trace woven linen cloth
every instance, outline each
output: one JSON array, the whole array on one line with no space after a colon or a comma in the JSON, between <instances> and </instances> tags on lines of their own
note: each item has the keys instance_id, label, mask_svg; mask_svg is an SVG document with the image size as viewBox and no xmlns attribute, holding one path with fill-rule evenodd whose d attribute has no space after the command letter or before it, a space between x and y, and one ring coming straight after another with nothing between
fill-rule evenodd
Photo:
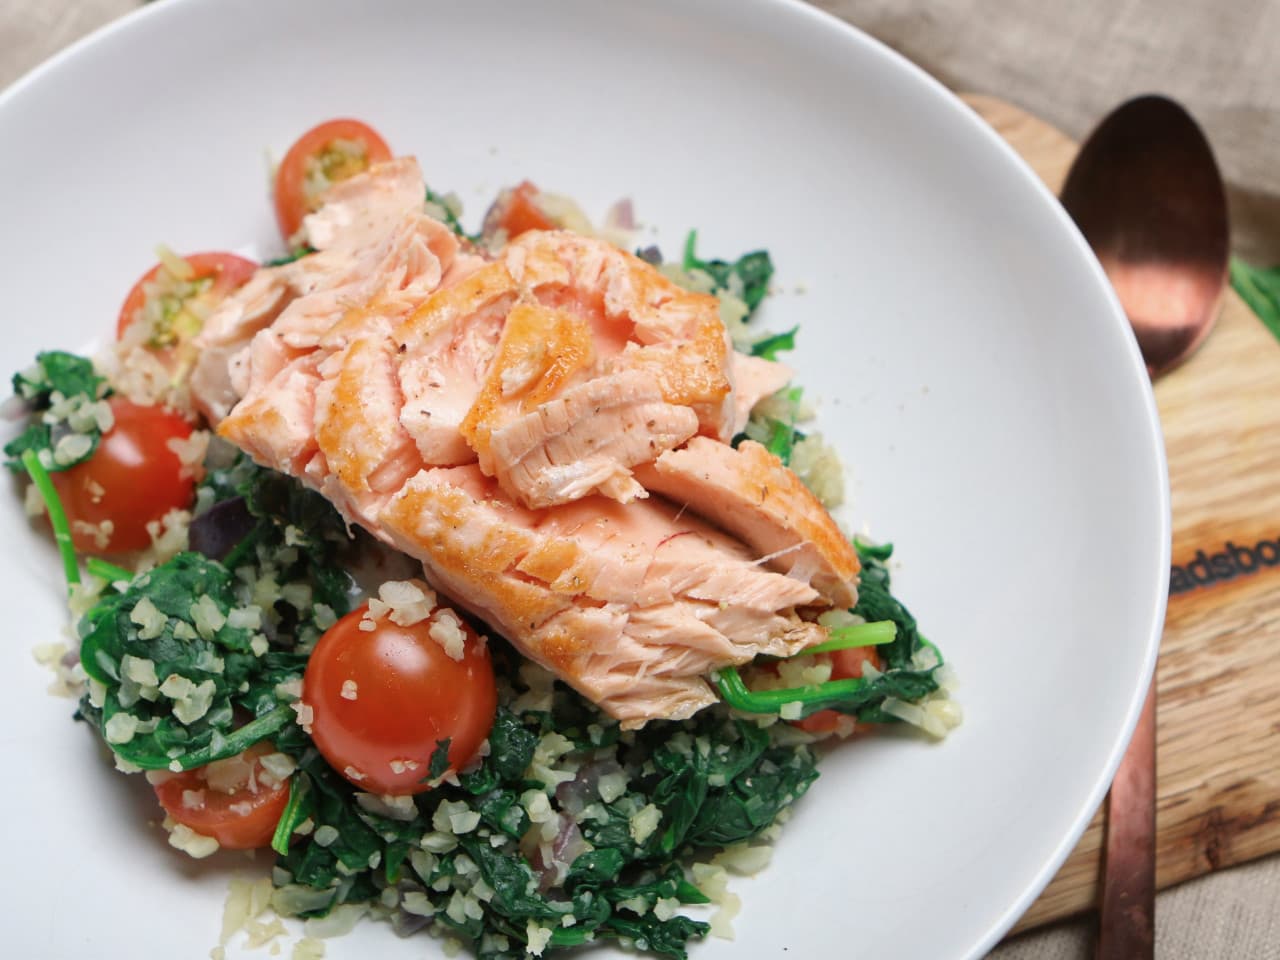
<instances>
[{"instance_id":1,"label":"woven linen cloth","mask_svg":"<svg viewBox=\"0 0 1280 960\"><path fill-rule=\"evenodd\" d=\"M818 0L816 5L852 23L920 65L951 88L999 96L1037 115L1081 140L1102 116L1129 96L1160 92L1181 101L1202 124L1213 146L1229 188L1235 252L1264 264L1280 263L1280 45L1280 2L1265 0L1078 0L1068 4L1037 0Z\"/></svg>"},{"instance_id":2,"label":"woven linen cloth","mask_svg":"<svg viewBox=\"0 0 1280 960\"><path fill-rule=\"evenodd\" d=\"M1100 117L1126 97L1157 91L1180 99L1204 125L1229 185L1235 251L1261 264L1280 263L1280 46L1280 0L1078 0L1074 3L1047 3L1042 0L820 0L815 4L895 48L954 89L997 95L1037 114L1076 138L1084 137ZM1186 883L1161 894L1157 905L1157 956L1170 960L1280 960L1280 857L1272 857ZM0 5L0 90L78 38L138 7L137 0L1 0ZM1081 960L1091 955L1095 928L1087 917L1008 939L990 954L990 960Z\"/></svg>"}]
</instances>

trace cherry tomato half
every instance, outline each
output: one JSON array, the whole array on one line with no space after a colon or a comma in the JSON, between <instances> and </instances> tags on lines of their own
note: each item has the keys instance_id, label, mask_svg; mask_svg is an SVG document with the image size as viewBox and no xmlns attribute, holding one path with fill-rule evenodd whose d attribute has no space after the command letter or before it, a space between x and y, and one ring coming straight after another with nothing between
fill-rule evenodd
<instances>
[{"instance_id":1,"label":"cherry tomato half","mask_svg":"<svg viewBox=\"0 0 1280 960\"><path fill-rule=\"evenodd\" d=\"M501 193L487 212L483 222L482 233L487 238L492 238L499 230L504 231L507 242L530 230L548 230L557 228L556 222L541 209L536 200L541 191L531 182L526 180L514 187Z\"/></svg>"},{"instance_id":2,"label":"cherry tomato half","mask_svg":"<svg viewBox=\"0 0 1280 960\"><path fill-rule=\"evenodd\" d=\"M193 428L180 416L162 407L138 405L118 395L108 400L116 423L105 433L92 457L68 470L50 474L70 522L76 550L92 553L118 553L144 548L152 542L146 524L159 520L171 510L187 508L193 500L195 481L168 443L171 439L186 440ZM104 521L111 521L112 528L103 545L84 525L100 528Z\"/></svg>"},{"instance_id":3,"label":"cherry tomato half","mask_svg":"<svg viewBox=\"0 0 1280 960\"><path fill-rule=\"evenodd\" d=\"M284 238L289 241L297 232L305 215L319 207L319 197L329 185L364 171L373 163L391 159L392 153L382 137L368 125L353 119L334 119L320 124L303 134L290 148L279 165L275 182L275 203L278 222Z\"/></svg>"},{"instance_id":4,"label":"cherry tomato half","mask_svg":"<svg viewBox=\"0 0 1280 960\"><path fill-rule=\"evenodd\" d=\"M876 669L882 669L882 663L876 646L864 646L835 651L818 656L827 656L832 662L831 680L850 679L862 676L863 665L869 661ZM834 710L820 710L800 720L792 721L794 725L810 733L828 733L836 730L841 713Z\"/></svg>"},{"instance_id":5,"label":"cherry tomato half","mask_svg":"<svg viewBox=\"0 0 1280 960\"><path fill-rule=\"evenodd\" d=\"M117 337L121 337L127 328L144 316L148 303L148 286L160 286L174 291L163 294L170 299L159 306L165 329L155 331L152 336L161 348L183 339L182 334L194 335L198 330L184 332L180 315L190 300L201 296L211 307L250 279L259 266L252 261L229 252L202 252L181 258L191 267L191 276L184 279L173 276L164 263L158 263L140 278L130 290L121 308L117 325Z\"/></svg>"},{"instance_id":6,"label":"cherry tomato half","mask_svg":"<svg viewBox=\"0 0 1280 960\"><path fill-rule=\"evenodd\" d=\"M426 790L430 760L439 742L449 738L448 765L455 770L463 768L475 755L491 729L496 711L496 689L488 648L463 622L457 625L464 634L462 659L454 661L430 632L437 616L410 626L400 626L380 617L371 631L359 629L367 604L342 618L322 636L311 655L304 676L303 701L312 708L312 740L331 766L364 791L401 796Z\"/></svg>"},{"instance_id":7,"label":"cherry tomato half","mask_svg":"<svg viewBox=\"0 0 1280 960\"><path fill-rule=\"evenodd\" d=\"M157 799L171 818L200 834L214 838L223 848L248 849L268 846L287 803L289 792L288 780L277 781L261 766L261 757L274 752L274 746L264 740L235 757L175 775L153 786Z\"/></svg>"}]
</instances>

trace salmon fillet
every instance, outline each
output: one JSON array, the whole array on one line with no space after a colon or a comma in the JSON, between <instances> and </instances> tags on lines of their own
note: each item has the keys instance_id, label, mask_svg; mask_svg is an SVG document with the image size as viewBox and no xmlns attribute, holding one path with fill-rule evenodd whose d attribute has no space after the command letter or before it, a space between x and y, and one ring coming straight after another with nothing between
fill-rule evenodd
<instances>
[{"instance_id":1,"label":"salmon fillet","mask_svg":"<svg viewBox=\"0 0 1280 960\"><path fill-rule=\"evenodd\" d=\"M756 402L788 382L786 367L731 351L714 297L682 291L648 264L599 240L559 231L530 231L487 260L423 213L423 187L414 161L396 160L339 184L305 224L318 253L260 273L221 309L205 334L209 367L222 363L222 386L204 401L218 432L262 464L299 478L332 501L346 519L420 561L430 582L629 727L657 718L684 718L717 699L706 678L717 667L796 652L826 637L810 611L854 603L858 558L827 513L789 470L756 444L728 445Z\"/></svg>"},{"instance_id":2,"label":"salmon fillet","mask_svg":"<svg viewBox=\"0 0 1280 960\"><path fill-rule=\"evenodd\" d=\"M677 508L657 499L623 505L600 496L533 512L511 501L474 464L462 467L424 470L414 476L380 514L381 528L394 546L422 560L427 578L445 593L458 599L525 651L629 727L653 718L684 718L717 699L704 677L715 666L748 662L760 653L787 656L825 637L822 627L800 620L795 608L816 602L818 594L802 582L762 568L742 545L693 517L677 518Z\"/></svg>"}]
</instances>

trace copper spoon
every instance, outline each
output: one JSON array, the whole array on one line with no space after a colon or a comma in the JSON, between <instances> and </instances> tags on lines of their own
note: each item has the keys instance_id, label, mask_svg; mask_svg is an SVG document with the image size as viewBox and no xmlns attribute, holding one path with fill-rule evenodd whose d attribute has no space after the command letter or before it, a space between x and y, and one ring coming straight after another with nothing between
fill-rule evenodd
<instances>
[{"instance_id":1,"label":"copper spoon","mask_svg":"<svg viewBox=\"0 0 1280 960\"><path fill-rule=\"evenodd\" d=\"M1085 142L1068 175L1060 198L1100 260L1129 319L1149 373L1153 379L1180 363L1202 342L1216 319L1227 279L1229 234L1225 189L1212 152L1203 132L1183 107L1162 96L1144 96L1127 101L1106 117ZM1155 680L1153 676L1139 721L1109 792L1097 958L1101 960L1148 960L1154 956L1155 833Z\"/></svg>"}]
</instances>

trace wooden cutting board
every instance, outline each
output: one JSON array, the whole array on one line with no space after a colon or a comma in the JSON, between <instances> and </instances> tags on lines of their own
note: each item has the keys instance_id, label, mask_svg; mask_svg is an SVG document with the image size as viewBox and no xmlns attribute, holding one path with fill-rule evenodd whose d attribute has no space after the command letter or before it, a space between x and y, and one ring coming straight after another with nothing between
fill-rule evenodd
<instances>
[{"instance_id":1,"label":"wooden cutting board","mask_svg":"<svg viewBox=\"0 0 1280 960\"><path fill-rule=\"evenodd\" d=\"M1155 393L1164 431L1171 483L1173 540L1170 596L1157 673L1158 732L1157 884L1160 888L1280 850L1280 345L1235 293L1228 291L1219 320L1202 348L1191 359L1155 383ZM1055 194L1059 191L1078 145L1051 126L1002 100L965 94L962 98L1026 159ZM1093 908L1097 904L1103 823L1100 811L1055 879L1014 928L1023 930Z\"/></svg>"}]
</instances>

